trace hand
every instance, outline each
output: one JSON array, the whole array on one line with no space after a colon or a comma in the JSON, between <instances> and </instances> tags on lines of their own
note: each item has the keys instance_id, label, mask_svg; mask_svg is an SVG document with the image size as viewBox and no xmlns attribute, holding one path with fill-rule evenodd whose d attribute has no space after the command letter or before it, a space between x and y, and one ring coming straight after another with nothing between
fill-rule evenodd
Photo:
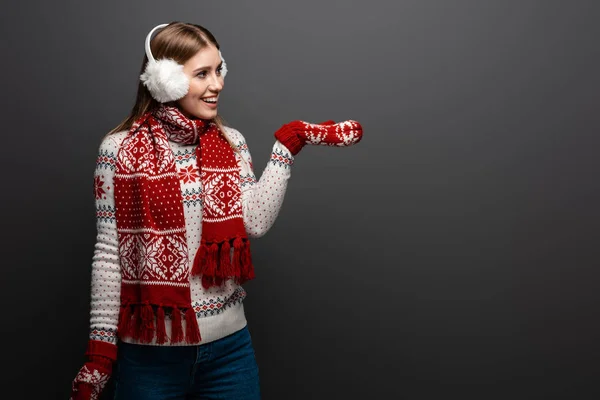
<instances>
[{"instance_id":1,"label":"hand","mask_svg":"<svg viewBox=\"0 0 600 400\"><path fill-rule=\"evenodd\" d=\"M85 363L83 367L80 370L72 383L72 390L70 400L97 400L109 379L112 371L112 360L99 356L91 356L89 361Z\"/></svg>"},{"instance_id":2,"label":"hand","mask_svg":"<svg viewBox=\"0 0 600 400\"><path fill-rule=\"evenodd\" d=\"M359 142L362 138L362 126L356 121L350 120L338 123L330 120L319 124L313 124L302 121L293 121L284 125L275 133L275 137L295 155L300 151L305 144L323 145L345 147Z\"/></svg>"},{"instance_id":3,"label":"hand","mask_svg":"<svg viewBox=\"0 0 600 400\"><path fill-rule=\"evenodd\" d=\"M112 372L112 367L113 363L117 358L117 346L112 343L95 340L89 340L86 352L87 361L78 373L72 383L72 388L70 400L97 400L109 379Z\"/></svg>"}]
</instances>

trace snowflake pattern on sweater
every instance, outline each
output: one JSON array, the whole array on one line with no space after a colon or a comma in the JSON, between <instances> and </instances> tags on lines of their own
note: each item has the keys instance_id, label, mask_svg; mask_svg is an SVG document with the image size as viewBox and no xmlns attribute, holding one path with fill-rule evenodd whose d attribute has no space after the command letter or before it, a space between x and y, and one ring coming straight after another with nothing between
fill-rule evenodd
<instances>
[{"instance_id":1,"label":"snowflake pattern on sweater","mask_svg":"<svg viewBox=\"0 0 600 400\"><path fill-rule=\"evenodd\" d=\"M119 147L128 132L119 132L105 137L100 145L94 177L94 192L96 207L97 238L92 263L92 277L90 323L90 339L116 344L118 340L135 343L134 339L119 337L117 329L120 300L121 266L118 251L118 240L116 224L113 179ZM256 238L265 234L273 225L281 207L289 178L293 157L286 147L277 141L260 179L256 178L248 145L240 132L231 128L226 128L225 133L232 143L236 143L236 158L239 168L240 185L244 224L249 237ZM246 293L243 288L230 280L220 287L213 287L207 290L202 287L199 277L190 277L191 296L203 343L217 340L246 326L243 304ZM185 145L169 141L177 169L183 201L189 262L190 267L200 243L202 219L202 199L204 195L195 153L195 145ZM167 336L170 334L170 318L166 319ZM173 345L167 341L166 345Z\"/></svg>"}]
</instances>

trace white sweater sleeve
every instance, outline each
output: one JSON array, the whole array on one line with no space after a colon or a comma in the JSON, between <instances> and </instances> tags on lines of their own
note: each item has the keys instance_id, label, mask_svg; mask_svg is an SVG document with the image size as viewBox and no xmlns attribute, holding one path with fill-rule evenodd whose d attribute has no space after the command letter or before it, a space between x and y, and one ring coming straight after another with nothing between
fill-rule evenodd
<instances>
[{"instance_id":1,"label":"white sweater sleeve","mask_svg":"<svg viewBox=\"0 0 600 400\"><path fill-rule=\"evenodd\" d=\"M90 340L98 340L117 344L117 328L120 305L120 289L121 279L115 209L113 181L117 158L117 152L122 134L113 134L104 138L99 148L94 177L94 189L96 213L97 238L92 262L91 283L90 332Z\"/></svg>"},{"instance_id":2,"label":"white sweater sleeve","mask_svg":"<svg viewBox=\"0 0 600 400\"><path fill-rule=\"evenodd\" d=\"M286 147L277 140L274 145L268 163L261 176L258 180L254 174L252 160L248 146L242 134L231 128L227 128L230 137L234 142L237 148L237 157L240 164L240 173L242 197L242 207L245 227L249 237L261 237L269 230L274 223L281 208L289 179L291 175L291 169L294 159L292 155Z\"/></svg>"}]
</instances>

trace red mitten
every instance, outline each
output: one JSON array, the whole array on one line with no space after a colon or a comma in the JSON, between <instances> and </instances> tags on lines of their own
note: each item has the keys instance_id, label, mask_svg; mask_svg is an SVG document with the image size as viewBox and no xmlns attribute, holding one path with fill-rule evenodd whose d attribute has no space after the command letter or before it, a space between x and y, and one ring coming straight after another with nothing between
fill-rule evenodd
<instances>
[{"instance_id":1,"label":"red mitten","mask_svg":"<svg viewBox=\"0 0 600 400\"><path fill-rule=\"evenodd\" d=\"M275 137L295 156L305 144L323 145L345 147L359 142L362 138L362 126L356 121L350 120L338 123L330 120L320 124L313 124L302 121L293 121L284 125L275 133Z\"/></svg>"},{"instance_id":2,"label":"red mitten","mask_svg":"<svg viewBox=\"0 0 600 400\"><path fill-rule=\"evenodd\" d=\"M88 350L86 353L88 360L80 370L72 383L72 388L70 400L97 400L109 379L111 375L113 362L116 358L116 345L108 343L90 340L88 346Z\"/></svg>"}]
</instances>

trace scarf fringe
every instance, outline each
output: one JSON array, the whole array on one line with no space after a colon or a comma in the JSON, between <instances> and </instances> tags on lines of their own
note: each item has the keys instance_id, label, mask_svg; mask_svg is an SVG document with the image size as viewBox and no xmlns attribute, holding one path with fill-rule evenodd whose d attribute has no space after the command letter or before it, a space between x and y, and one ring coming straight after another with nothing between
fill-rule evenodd
<instances>
[{"instance_id":1,"label":"scarf fringe","mask_svg":"<svg viewBox=\"0 0 600 400\"><path fill-rule=\"evenodd\" d=\"M202 283L205 289L215 286L220 286L225 280L232 279L238 283L242 283L255 278L254 267L253 267L249 241L240 237L236 237L231 245L229 240L218 243L202 242L194 258L191 275L196 276L202 275ZM231 256L231 249L233 245L233 256Z\"/></svg>"},{"instance_id":2,"label":"scarf fringe","mask_svg":"<svg viewBox=\"0 0 600 400\"><path fill-rule=\"evenodd\" d=\"M236 282L239 282L241 275L241 269L242 264L241 257L242 251L244 244L243 240L237 236L233 243L234 249L234 253L232 263L234 271L234 274Z\"/></svg>"},{"instance_id":3,"label":"scarf fringe","mask_svg":"<svg viewBox=\"0 0 600 400\"><path fill-rule=\"evenodd\" d=\"M122 270L123 278L133 282L147 278L140 276L146 273L141 265L143 246L138 246L139 241L156 243L159 251L149 258L165 256L161 262L169 273L158 276L148 276L154 285L143 286L121 281L121 297L123 304L119 317L118 335L131 337L138 341L163 343L169 340L165 327L165 315L171 314L172 328L170 342L192 343L201 340L191 302L190 273L179 270L183 261L187 267L187 249L182 198L177 190L167 200L155 191L163 185L179 187L177 168L170 155L169 140L189 144L199 140L195 150L198 167L207 169L201 178L202 184L226 178L227 170L234 170L238 164L224 133L214 124L207 124L199 119L189 120L175 107L161 106L134 122L123 145L119 150L114 183L117 225L119 232L120 256L129 258L133 269ZM228 205L219 213L208 204L203 210L201 245L195 255L191 268L191 275L200 277L203 287L220 286L229 279L241 282L254 278L254 271L249 254L249 241L240 211L241 198L225 186L217 189L218 196ZM140 229L153 228L158 225L173 232L167 235L168 241L158 245L159 234L136 232ZM138 175L141 170L156 174L160 171L169 172L158 180L151 179L144 174ZM223 155L217 158L207 157L214 152ZM150 152L156 157L146 158ZM172 285L183 282L187 285Z\"/></svg>"},{"instance_id":4,"label":"scarf fringe","mask_svg":"<svg viewBox=\"0 0 600 400\"><path fill-rule=\"evenodd\" d=\"M172 336L171 341L175 343L180 343L183 339L183 333L181 317L181 312L178 307L174 307L172 311Z\"/></svg>"},{"instance_id":5,"label":"scarf fringe","mask_svg":"<svg viewBox=\"0 0 600 400\"><path fill-rule=\"evenodd\" d=\"M186 343L191 344L197 343L201 341L201 338L197 322L196 321L196 315L194 310L191 307L186 310L185 314L186 324Z\"/></svg>"},{"instance_id":6,"label":"scarf fringe","mask_svg":"<svg viewBox=\"0 0 600 400\"><path fill-rule=\"evenodd\" d=\"M228 241L222 243L220 251L220 267L217 272L217 276L221 278L225 278L233 276L230 253L230 245Z\"/></svg>"},{"instance_id":7,"label":"scarf fringe","mask_svg":"<svg viewBox=\"0 0 600 400\"><path fill-rule=\"evenodd\" d=\"M128 304L126 305L122 305L120 311L119 319L118 324L118 332L127 334L129 332L132 314L132 309Z\"/></svg>"},{"instance_id":8,"label":"scarf fringe","mask_svg":"<svg viewBox=\"0 0 600 400\"><path fill-rule=\"evenodd\" d=\"M140 334L142 342L147 343L151 342L154 336L155 331L154 318L154 312L152 308L149 304L146 304L141 307L141 330Z\"/></svg>"},{"instance_id":9,"label":"scarf fringe","mask_svg":"<svg viewBox=\"0 0 600 400\"><path fill-rule=\"evenodd\" d=\"M134 309L133 314L131 322L130 320L128 335L134 337L139 337L140 328L141 322L140 313L141 315L141 308L139 307L133 307Z\"/></svg>"},{"instance_id":10,"label":"scarf fringe","mask_svg":"<svg viewBox=\"0 0 600 400\"><path fill-rule=\"evenodd\" d=\"M252 262L251 252L250 251L250 247L247 242L245 248L241 251L242 257L242 271L240 279L244 282L255 278L254 270Z\"/></svg>"},{"instance_id":11,"label":"scarf fringe","mask_svg":"<svg viewBox=\"0 0 600 400\"><path fill-rule=\"evenodd\" d=\"M183 316L186 324L185 333L183 327L182 310L176 306L154 306L145 302L144 304L129 304L121 306L118 325L118 331L121 336L128 336L137 339L141 343L151 343L156 336L156 344L165 344L169 339L166 332L165 319L165 308L171 309L171 324L172 328L170 342L175 343L185 342L189 344L196 344L202 341L194 309L191 307L186 308Z\"/></svg>"},{"instance_id":12,"label":"scarf fringe","mask_svg":"<svg viewBox=\"0 0 600 400\"><path fill-rule=\"evenodd\" d=\"M157 344L164 344L169 339L166 333L165 320L165 314L163 306L159 306L157 310L156 317L157 319L156 324Z\"/></svg>"}]
</instances>

